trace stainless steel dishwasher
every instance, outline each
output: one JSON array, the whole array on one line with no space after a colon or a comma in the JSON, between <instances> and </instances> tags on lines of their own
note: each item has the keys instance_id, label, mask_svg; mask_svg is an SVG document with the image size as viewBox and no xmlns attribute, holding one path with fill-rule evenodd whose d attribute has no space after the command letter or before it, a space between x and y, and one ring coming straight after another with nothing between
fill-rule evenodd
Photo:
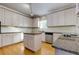
<instances>
[{"instance_id":1,"label":"stainless steel dishwasher","mask_svg":"<svg viewBox=\"0 0 79 59\"><path fill-rule=\"evenodd\" d=\"M54 42L53 41L53 33L49 32L45 32L45 42L50 43Z\"/></svg>"}]
</instances>

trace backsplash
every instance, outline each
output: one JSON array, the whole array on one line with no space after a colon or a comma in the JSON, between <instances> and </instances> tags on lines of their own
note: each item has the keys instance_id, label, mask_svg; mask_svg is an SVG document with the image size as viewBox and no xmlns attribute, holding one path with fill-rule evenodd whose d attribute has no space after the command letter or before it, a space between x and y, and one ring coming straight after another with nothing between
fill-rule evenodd
<instances>
[{"instance_id":1,"label":"backsplash","mask_svg":"<svg viewBox=\"0 0 79 59\"><path fill-rule=\"evenodd\" d=\"M76 33L76 27L74 26L72 27L54 27L45 29L41 29L44 31L49 32L70 32L68 33L72 32Z\"/></svg>"},{"instance_id":2,"label":"backsplash","mask_svg":"<svg viewBox=\"0 0 79 59\"><path fill-rule=\"evenodd\" d=\"M30 28L22 28L10 27L1 27L1 31L2 33L5 32L25 32L29 33L33 30Z\"/></svg>"}]
</instances>

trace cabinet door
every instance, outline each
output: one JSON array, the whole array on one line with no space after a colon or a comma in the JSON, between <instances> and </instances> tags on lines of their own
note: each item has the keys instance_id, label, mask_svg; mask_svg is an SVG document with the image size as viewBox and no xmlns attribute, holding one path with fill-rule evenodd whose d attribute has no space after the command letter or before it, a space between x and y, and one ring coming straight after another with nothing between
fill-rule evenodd
<instances>
[{"instance_id":1,"label":"cabinet door","mask_svg":"<svg viewBox=\"0 0 79 59\"><path fill-rule=\"evenodd\" d=\"M24 16L23 18L24 26L27 27L32 27L32 19L29 18Z\"/></svg>"},{"instance_id":2,"label":"cabinet door","mask_svg":"<svg viewBox=\"0 0 79 59\"><path fill-rule=\"evenodd\" d=\"M2 34L2 46L6 46L6 41L8 41L4 38L7 38L5 34Z\"/></svg>"},{"instance_id":3,"label":"cabinet door","mask_svg":"<svg viewBox=\"0 0 79 59\"><path fill-rule=\"evenodd\" d=\"M23 21L24 27L27 27L29 23L28 24L28 19L27 18L23 16Z\"/></svg>"},{"instance_id":4,"label":"cabinet door","mask_svg":"<svg viewBox=\"0 0 79 59\"><path fill-rule=\"evenodd\" d=\"M11 25L15 26L18 26L19 18L18 14L16 13L12 13L13 15L13 24Z\"/></svg>"},{"instance_id":5,"label":"cabinet door","mask_svg":"<svg viewBox=\"0 0 79 59\"><path fill-rule=\"evenodd\" d=\"M19 33L14 33L16 34L12 34L14 35L13 40L14 43L17 43L21 41L21 34Z\"/></svg>"},{"instance_id":6,"label":"cabinet door","mask_svg":"<svg viewBox=\"0 0 79 59\"><path fill-rule=\"evenodd\" d=\"M13 42L12 35L10 34L2 34L2 46L7 46L5 45L13 44Z\"/></svg>"},{"instance_id":7,"label":"cabinet door","mask_svg":"<svg viewBox=\"0 0 79 59\"><path fill-rule=\"evenodd\" d=\"M58 26L58 13L54 13L53 16L53 24L54 26Z\"/></svg>"},{"instance_id":8,"label":"cabinet door","mask_svg":"<svg viewBox=\"0 0 79 59\"><path fill-rule=\"evenodd\" d=\"M52 15L48 15L47 18L47 25L49 26L53 26L53 15L51 14Z\"/></svg>"},{"instance_id":9,"label":"cabinet door","mask_svg":"<svg viewBox=\"0 0 79 59\"><path fill-rule=\"evenodd\" d=\"M65 15L65 25L72 25L76 24L76 16L75 9L73 8L71 9L69 9L64 11L65 13L64 17Z\"/></svg>"},{"instance_id":10,"label":"cabinet door","mask_svg":"<svg viewBox=\"0 0 79 59\"><path fill-rule=\"evenodd\" d=\"M59 26L64 25L64 11L60 11L59 13L58 11L58 24Z\"/></svg>"},{"instance_id":11,"label":"cabinet door","mask_svg":"<svg viewBox=\"0 0 79 59\"><path fill-rule=\"evenodd\" d=\"M2 26L4 23L4 9L2 8L0 8L0 19Z\"/></svg>"},{"instance_id":12,"label":"cabinet door","mask_svg":"<svg viewBox=\"0 0 79 59\"><path fill-rule=\"evenodd\" d=\"M18 15L19 19L18 17L18 26L23 26L23 16L19 14Z\"/></svg>"},{"instance_id":13,"label":"cabinet door","mask_svg":"<svg viewBox=\"0 0 79 59\"><path fill-rule=\"evenodd\" d=\"M11 11L5 9L4 12L4 19L5 17L4 21L5 23L3 24L8 25L12 25L13 19L12 21L12 16L13 16Z\"/></svg>"}]
</instances>

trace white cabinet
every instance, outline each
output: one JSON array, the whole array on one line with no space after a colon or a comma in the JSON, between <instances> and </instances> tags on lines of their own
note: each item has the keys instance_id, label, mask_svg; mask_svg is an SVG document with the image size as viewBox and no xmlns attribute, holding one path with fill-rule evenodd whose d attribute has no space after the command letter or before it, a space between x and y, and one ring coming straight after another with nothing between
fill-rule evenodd
<instances>
[{"instance_id":1,"label":"white cabinet","mask_svg":"<svg viewBox=\"0 0 79 59\"><path fill-rule=\"evenodd\" d=\"M28 19L27 18L23 16L23 25L24 27L28 26Z\"/></svg>"},{"instance_id":2,"label":"white cabinet","mask_svg":"<svg viewBox=\"0 0 79 59\"><path fill-rule=\"evenodd\" d=\"M2 26L4 23L4 9L2 8L0 8L0 19Z\"/></svg>"},{"instance_id":3,"label":"white cabinet","mask_svg":"<svg viewBox=\"0 0 79 59\"><path fill-rule=\"evenodd\" d=\"M15 13L11 13L13 14L13 26L23 26L23 16L19 14Z\"/></svg>"},{"instance_id":4,"label":"white cabinet","mask_svg":"<svg viewBox=\"0 0 79 59\"><path fill-rule=\"evenodd\" d=\"M8 41L4 38L7 38L5 34L2 34L2 46L5 46L6 45L6 41Z\"/></svg>"},{"instance_id":5,"label":"white cabinet","mask_svg":"<svg viewBox=\"0 0 79 59\"><path fill-rule=\"evenodd\" d=\"M1 34L0 37L0 47L6 46L12 44L17 43L23 41L23 38L21 33L11 33L13 34L9 33L5 33L7 34Z\"/></svg>"},{"instance_id":6,"label":"white cabinet","mask_svg":"<svg viewBox=\"0 0 79 59\"><path fill-rule=\"evenodd\" d=\"M5 21L4 25L12 25L13 19L12 20L13 17L12 12L6 9L4 11L4 23Z\"/></svg>"},{"instance_id":7,"label":"white cabinet","mask_svg":"<svg viewBox=\"0 0 79 59\"><path fill-rule=\"evenodd\" d=\"M19 17L17 13L12 13L13 15L13 24L11 25L16 26L18 26L19 18L18 20Z\"/></svg>"},{"instance_id":8,"label":"white cabinet","mask_svg":"<svg viewBox=\"0 0 79 59\"><path fill-rule=\"evenodd\" d=\"M65 25L75 25L76 23L76 17L75 8L73 8L71 9L65 10L64 12L65 16L64 14L65 18Z\"/></svg>"},{"instance_id":9,"label":"white cabinet","mask_svg":"<svg viewBox=\"0 0 79 59\"><path fill-rule=\"evenodd\" d=\"M22 15L20 15L19 18L19 26L25 26L23 24L23 20L24 20Z\"/></svg>"},{"instance_id":10,"label":"white cabinet","mask_svg":"<svg viewBox=\"0 0 79 59\"><path fill-rule=\"evenodd\" d=\"M47 15L48 21L48 26L56 26L69 25L76 25L76 17L75 8L70 8L72 9L68 9L66 10L57 12L52 14L48 16Z\"/></svg>"},{"instance_id":11,"label":"white cabinet","mask_svg":"<svg viewBox=\"0 0 79 59\"><path fill-rule=\"evenodd\" d=\"M24 43L25 47L30 48L28 49L34 50L34 36L30 35L24 35Z\"/></svg>"},{"instance_id":12,"label":"white cabinet","mask_svg":"<svg viewBox=\"0 0 79 59\"><path fill-rule=\"evenodd\" d=\"M22 36L21 33L14 33L13 36L13 43L16 43L22 41L22 37L21 39Z\"/></svg>"},{"instance_id":13,"label":"white cabinet","mask_svg":"<svg viewBox=\"0 0 79 59\"><path fill-rule=\"evenodd\" d=\"M41 34L34 35L30 34L24 34L24 46L29 49L33 51L36 51L40 49L41 45Z\"/></svg>"},{"instance_id":14,"label":"white cabinet","mask_svg":"<svg viewBox=\"0 0 79 59\"><path fill-rule=\"evenodd\" d=\"M5 46L13 43L13 41L12 34L2 34L2 46Z\"/></svg>"},{"instance_id":15,"label":"white cabinet","mask_svg":"<svg viewBox=\"0 0 79 59\"><path fill-rule=\"evenodd\" d=\"M27 27L32 26L32 22L31 18L27 17L12 11L13 10L11 10L4 8L0 8L0 20L2 25L6 25L15 26L20 26Z\"/></svg>"},{"instance_id":16,"label":"white cabinet","mask_svg":"<svg viewBox=\"0 0 79 59\"><path fill-rule=\"evenodd\" d=\"M52 15L48 15L47 18L47 25L49 26L53 26L53 15L51 14Z\"/></svg>"},{"instance_id":17,"label":"white cabinet","mask_svg":"<svg viewBox=\"0 0 79 59\"><path fill-rule=\"evenodd\" d=\"M58 24L58 13L55 13L51 16L53 16L53 26L57 26Z\"/></svg>"},{"instance_id":18,"label":"white cabinet","mask_svg":"<svg viewBox=\"0 0 79 59\"><path fill-rule=\"evenodd\" d=\"M58 25L60 26L64 25L64 19L65 15L64 17L64 11L61 11L57 13L58 15L57 19L58 17Z\"/></svg>"}]
</instances>

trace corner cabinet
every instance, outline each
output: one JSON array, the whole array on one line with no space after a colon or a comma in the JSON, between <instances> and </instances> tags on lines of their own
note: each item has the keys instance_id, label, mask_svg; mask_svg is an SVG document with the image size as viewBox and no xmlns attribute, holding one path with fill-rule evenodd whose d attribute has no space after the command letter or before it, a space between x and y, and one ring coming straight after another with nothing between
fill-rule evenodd
<instances>
[{"instance_id":1,"label":"corner cabinet","mask_svg":"<svg viewBox=\"0 0 79 59\"><path fill-rule=\"evenodd\" d=\"M69 9L57 12L47 16L48 26L61 26L68 25L66 26L71 25L76 25L76 14L75 10L76 12L75 8L70 8L72 9Z\"/></svg>"}]
</instances>

